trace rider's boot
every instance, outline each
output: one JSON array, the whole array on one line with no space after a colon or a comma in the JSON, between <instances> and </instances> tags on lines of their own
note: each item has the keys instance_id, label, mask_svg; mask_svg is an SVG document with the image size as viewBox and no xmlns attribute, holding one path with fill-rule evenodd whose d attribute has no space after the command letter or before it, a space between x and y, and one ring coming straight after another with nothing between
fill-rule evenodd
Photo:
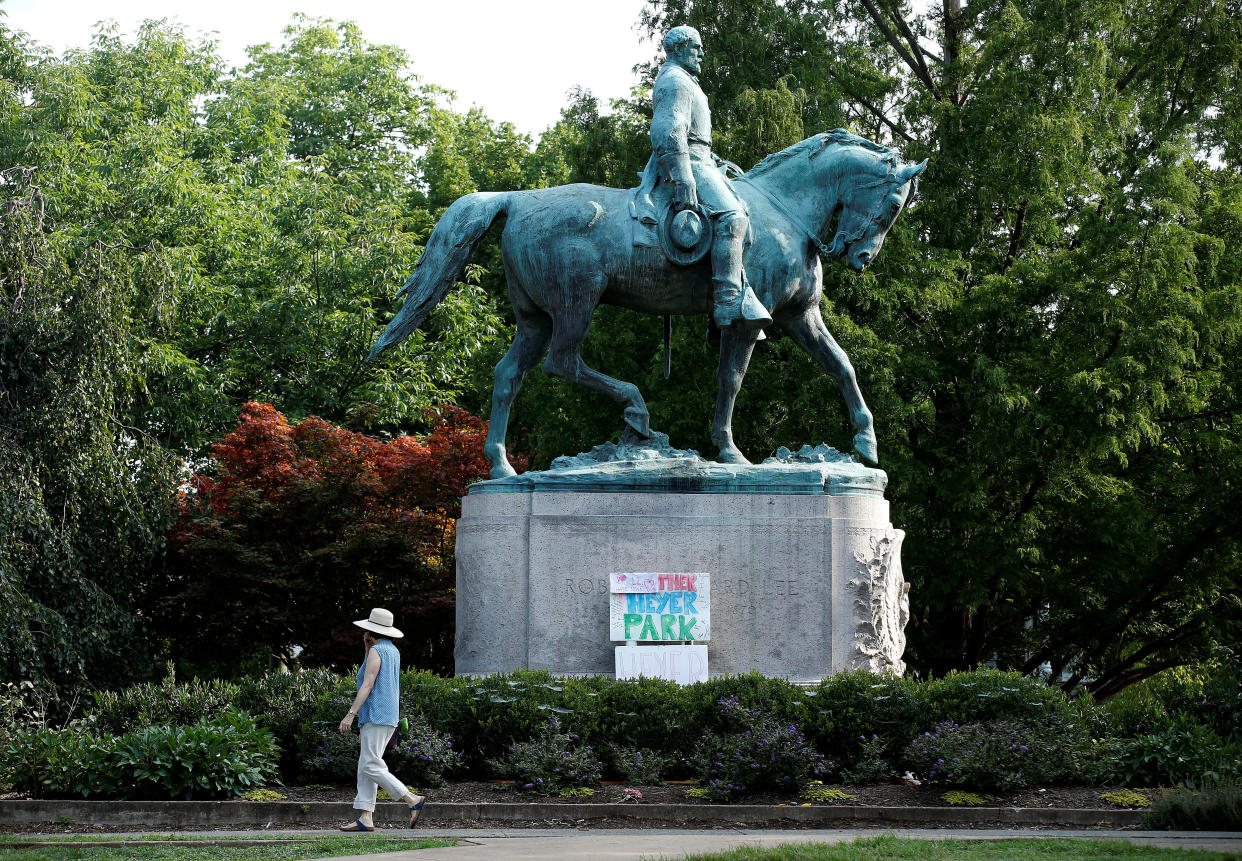
<instances>
[{"instance_id":1,"label":"rider's boot","mask_svg":"<svg viewBox=\"0 0 1242 861\"><path fill-rule=\"evenodd\" d=\"M718 327L730 326L735 322L742 326L754 328L767 326L773 322L765 307L759 301L745 278L742 264L743 244L749 225L748 217L742 212L722 213L715 222L712 252L713 319Z\"/></svg>"}]
</instances>

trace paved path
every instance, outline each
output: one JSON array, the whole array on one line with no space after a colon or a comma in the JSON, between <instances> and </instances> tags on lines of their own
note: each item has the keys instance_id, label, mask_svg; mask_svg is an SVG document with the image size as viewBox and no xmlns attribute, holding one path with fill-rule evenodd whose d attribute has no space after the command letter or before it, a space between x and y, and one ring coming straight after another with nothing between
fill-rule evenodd
<instances>
[{"instance_id":1,"label":"paved path","mask_svg":"<svg viewBox=\"0 0 1242 861\"><path fill-rule=\"evenodd\" d=\"M813 842L840 843L882 833L922 839L950 839L999 840L1019 837L1052 838L1120 839L1143 845L1208 849L1242 856L1242 833L1186 833L1115 831L973 830L847 829L792 831L754 830L677 830L509 831L497 836L483 836L468 831L436 832L429 829L426 834L456 837L463 842L457 847L371 855L350 856L336 861L360 861L364 859L383 859L387 861L633 861L658 858L680 859L689 853L717 852L744 846L768 846Z\"/></svg>"},{"instance_id":2,"label":"paved path","mask_svg":"<svg viewBox=\"0 0 1242 861\"><path fill-rule=\"evenodd\" d=\"M378 833L388 836L451 837L461 841L457 847L347 856L336 861L566 861L638 861L642 859L679 859L690 853L718 852L742 846L769 846L807 842L839 843L884 833L919 839L995 840L1021 838L1062 838L1128 841L1137 845L1210 850L1242 859L1242 832L1186 832L1025 829L870 829L756 830L612 829L579 830L497 829L419 829L415 832L383 829ZM333 834L337 831L304 830L145 832L165 836L253 837L257 835L303 837Z\"/></svg>"}]
</instances>

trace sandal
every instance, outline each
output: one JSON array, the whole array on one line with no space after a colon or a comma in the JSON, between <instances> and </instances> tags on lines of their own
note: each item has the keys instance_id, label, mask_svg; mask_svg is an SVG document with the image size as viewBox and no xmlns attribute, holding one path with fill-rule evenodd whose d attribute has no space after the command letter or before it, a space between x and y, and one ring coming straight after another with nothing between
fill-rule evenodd
<instances>
[{"instance_id":1,"label":"sandal","mask_svg":"<svg viewBox=\"0 0 1242 861\"><path fill-rule=\"evenodd\" d=\"M360 819L356 819L353 823L339 827L339 831L352 833L359 832L369 832L374 831L374 826L370 827L363 824Z\"/></svg>"},{"instance_id":2,"label":"sandal","mask_svg":"<svg viewBox=\"0 0 1242 861\"><path fill-rule=\"evenodd\" d=\"M426 799L422 798L415 804L409 807L411 814L409 823L409 827L411 828L415 827L420 817Z\"/></svg>"}]
</instances>

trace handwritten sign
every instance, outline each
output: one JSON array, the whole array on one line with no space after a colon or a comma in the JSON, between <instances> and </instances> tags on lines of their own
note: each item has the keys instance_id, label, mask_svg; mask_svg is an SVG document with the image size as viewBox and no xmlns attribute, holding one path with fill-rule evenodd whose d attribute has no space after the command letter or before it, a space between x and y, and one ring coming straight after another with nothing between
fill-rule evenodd
<instances>
[{"instance_id":1,"label":"handwritten sign","mask_svg":"<svg viewBox=\"0 0 1242 861\"><path fill-rule=\"evenodd\" d=\"M704 645L674 645L640 646L623 645L615 647L615 673L617 679L635 679L640 677L666 679L685 685L708 680L708 647Z\"/></svg>"},{"instance_id":2,"label":"handwritten sign","mask_svg":"<svg viewBox=\"0 0 1242 861\"><path fill-rule=\"evenodd\" d=\"M710 575L705 573L610 573L610 639L646 642L689 641L706 641L710 639Z\"/></svg>"}]
</instances>

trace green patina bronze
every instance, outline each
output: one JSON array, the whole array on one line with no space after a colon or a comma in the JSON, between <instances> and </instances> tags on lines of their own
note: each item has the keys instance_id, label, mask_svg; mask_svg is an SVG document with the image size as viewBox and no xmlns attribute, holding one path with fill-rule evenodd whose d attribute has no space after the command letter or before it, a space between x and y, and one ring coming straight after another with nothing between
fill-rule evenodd
<instances>
[{"instance_id":1,"label":"green patina bronze","mask_svg":"<svg viewBox=\"0 0 1242 861\"><path fill-rule=\"evenodd\" d=\"M602 302L656 315L709 315L721 331L717 403L711 434L722 464L748 464L731 436L732 411L755 344L768 324L778 326L822 365L841 387L854 429L854 450L864 462L878 463L874 426L849 361L826 328L819 310L822 288L821 253L859 271L874 260L927 163L905 164L893 151L841 129L818 134L773 155L731 181L724 175L731 165L710 151L710 115L694 74L703 53L697 32L676 27L664 41L669 56L654 87L653 156L638 189L620 190L581 184L529 191L467 194L452 204L435 227L417 267L401 291L409 297L371 350L371 359L411 334L446 294L494 220L507 216L501 247L518 332L506 355L497 365L486 451L494 480L515 475L504 446L510 409L526 372L546 354L545 371L605 393L622 405L627 432L642 440L652 438L648 410L637 387L586 366L579 352L594 311ZM828 246L821 241L839 210L838 228Z\"/></svg>"}]
</instances>

